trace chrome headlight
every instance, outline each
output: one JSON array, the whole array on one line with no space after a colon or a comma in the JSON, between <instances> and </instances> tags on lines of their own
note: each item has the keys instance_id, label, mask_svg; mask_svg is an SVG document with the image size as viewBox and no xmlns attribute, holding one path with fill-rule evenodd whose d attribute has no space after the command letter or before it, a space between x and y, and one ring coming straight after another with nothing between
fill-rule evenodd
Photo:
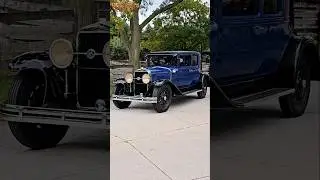
<instances>
[{"instance_id":1,"label":"chrome headlight","mask_svg":"<svg viewBox=\"0 0 320 180\"><path fill-rule=\"evenodd\" d=\"M151 80L151 76L148 74L144 74L142 77L142 82L146 84L148 84Z\"/></svg>"},{"instance_id":2,"label":"chrome headlight","mask_svg":"<svg viewBox=\"0 0 320 180\"><path fill-rule=\"evenodd\" d=\"M126 73L125 76L125 81L128 83L132 83L133 81L133 74L131 73Z\"/></svg>"},{"instance_id":3,"label":"chrome headlight","mask_svg":"<svg viewBox=\"0 0 320 180\"><path fill-rule=\"evenodd\" d=\"M73 47L71 42L65 39L57 39L52 43L50 48L49 51L49 55L53 65L59 68L66 68L72 63L73 59Z\"/></svg>"},{"instance_id":4,"label":"chrome headlight","mask_svg":"<svg viewBox=\"0 0 320 180\"><path fill-rule=\"evenodd\" d=\"M109 43L108 41L104 46L103 51L103 59L106 65L109 66L110 60L107 58L110 58L111 54Z\"/></svg>"}]
</instances>

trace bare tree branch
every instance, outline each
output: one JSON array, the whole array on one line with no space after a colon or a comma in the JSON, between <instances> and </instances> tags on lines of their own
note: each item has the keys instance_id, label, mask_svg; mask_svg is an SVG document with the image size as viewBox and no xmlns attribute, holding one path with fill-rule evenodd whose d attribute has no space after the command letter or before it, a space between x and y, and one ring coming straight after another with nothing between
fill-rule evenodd
<instances>
[{"instance_id":1,"label":"bare tree branch","mask_svg":"<svg viewBox=\"0 0 320 180\"><path fill-rule=\"evenodd\" d=\"M146 19L141 23L140 28L141 29L142 29L154 18L158 15L168 10L169 10L177 5L183 1L184 0L176 0L176 1L172 3L160 8L156 10Z\"/></svg>"}]
</instances>

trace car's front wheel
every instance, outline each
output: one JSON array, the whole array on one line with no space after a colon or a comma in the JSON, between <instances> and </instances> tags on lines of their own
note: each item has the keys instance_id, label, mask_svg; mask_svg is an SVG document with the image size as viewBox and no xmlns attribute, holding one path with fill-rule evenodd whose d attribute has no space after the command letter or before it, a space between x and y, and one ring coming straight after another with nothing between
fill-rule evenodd
<instances>
[{"instance_id":1,"label":"car's front wheel","mask_svg":"<svg viewBox=\"0 0 320 180\"><path fill-rule=\"evenodd\" d=\"M159 113L161 113L166 112L169 108L171 104L172 98L172 90L170 86L166 84L166 85L161 86L159 87L155 87L153 91L153 97L157 97L157 103L153 104L154 110Z\"/></svg>"},{"instance_id":2,"label":"car's front wheel","mask_svg":"<svg viewBox=\"0 0 320 180\"><path fill-rule=\"evenodd\" d=\"M129 107L131 103L130 101L123 101L113 100L113 102L116 107L120 109L124 109ZM117 85L115 91L115 95L124 95L124 86L120 85Z\"/></svg>"},{"instance_id":3,"label":"car's front wheel","mask_svg":"<svg viewBox=\"0 0 320 180\"><path fill-rule=\"evenodd\" d=\"M56 146L62 139L65 135L68 129L68 126L55 125L43 124L30 123L14 122L8 122L10 130L18 141L23 145L28 147L32 149L39 149L50 148ZM13 82L9 95L8 104L27 106L40 107L43 105L44 92L45 94L43 80L26 76L18 76Z\"/></svg>"},{"instance_id":4,"label":"car's front wheel","mask_svg":"<svg viewBox=\"0 0 320 180\"><path fill-rule=\"evenodd\" d=\"M280 106L283 113L286 117L296 117L300 116L304 113L307 106L310 94L311 85L310 74L310 67L308 63L304 61L305 62L300 62L298 65L296 76L295 87L295 93L280 97L279 100Z\"/></svg>"}]
</instances>

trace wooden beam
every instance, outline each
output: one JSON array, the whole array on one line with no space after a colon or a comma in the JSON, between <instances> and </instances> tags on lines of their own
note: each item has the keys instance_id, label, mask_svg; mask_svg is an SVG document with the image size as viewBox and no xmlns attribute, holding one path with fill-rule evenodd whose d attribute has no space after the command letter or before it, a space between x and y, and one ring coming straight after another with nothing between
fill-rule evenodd
<instances>
[{"instance_id":1,"label":"wooden beam","mask_svg":"<svg viewBox=\"0 0 320 180\"><path fill-rule=\"evenodd\" d=\"M18 21L36 20L47 19L60 19L74 21L74 12L71 10L57 10L55 11L45 11L25 12L20 12L4 13L0 13L0 22L10 25L10 24L14 24Z\"/></svg>"}]
</instances>

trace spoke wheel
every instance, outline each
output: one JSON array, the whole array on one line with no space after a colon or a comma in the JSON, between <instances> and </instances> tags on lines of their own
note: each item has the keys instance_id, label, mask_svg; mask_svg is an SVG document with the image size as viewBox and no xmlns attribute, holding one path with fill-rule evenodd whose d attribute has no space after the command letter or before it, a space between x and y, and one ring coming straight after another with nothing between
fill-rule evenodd
<instances>
[{"instance_id":1,"label":"spoke wheel","mask_svg":"<svg viewBox=\"0 0 320 180\"><path fill-rule=\"evenodd\" d=\"M17 122L8 122L11 131L17 140L23 145L28 147L32 149L41 149L53 147L57 145L62 139L65 135L68 129L68 126L55 125L43 124L27 123ZM45 93L45 87L43 81L36 78L32 78L27 76L18 76L13 82L9 95L9 104L38 107L42 107L44 103L43 101Z\"/></svg>"},{"instance_id":2,"label":"spoke wheel","mask_svg":"<svg viewBox=\"0 0 320 180\"><path fill-rule=\"evenodd\" d=\"M114 105L118 108L120 109L124 109L129 107L131 103L130 101L123 101L113 100ZM122 85L118 85L116 86L115 95L124 95L125 91L124 86Z\"/></svg>"},{"instance_id":3,"label":"spoke wheel","mask_svg":"<svg viewBox=\"0 0 320 180\"><path fill-rule=\"evenodd\" d=\"M153 104L154 108L156 112L161 113L166 112L169 108L171 104L172 98L172 90L170 86L168 85L164 85L160 87L155 87L153 93L153 97L157 97L157 103Z\"/></svg>"},{"instance_id":4,"label":"spoke wheel","mask_svg":"<svg viewBox=\"0 0 320 180\"><path fill-rule=\"evenodd\" d=\"M207 80L206 82L205 78L203 78L201 84L201 90L203 91L197 92L197 94L199 99L201 99L205 98L207 93L208 85Z\"/></svg>"},{"instance_id":5,"label":"spoke wheel","mask_svg":"<svg viewBox=\"0 0 320 180\"><path fill-rule=\"evenodd\" d=\"M304 113L307 106L310 94L311 84L310 75L310 71L311 69L309 64L305 60L301 61L300 59L300 61L297 68L295 82L295 93L280 97L279 100L280 106L283 113L286 117L296 117L300 116Z\"/></svg>"}]
</instances>

